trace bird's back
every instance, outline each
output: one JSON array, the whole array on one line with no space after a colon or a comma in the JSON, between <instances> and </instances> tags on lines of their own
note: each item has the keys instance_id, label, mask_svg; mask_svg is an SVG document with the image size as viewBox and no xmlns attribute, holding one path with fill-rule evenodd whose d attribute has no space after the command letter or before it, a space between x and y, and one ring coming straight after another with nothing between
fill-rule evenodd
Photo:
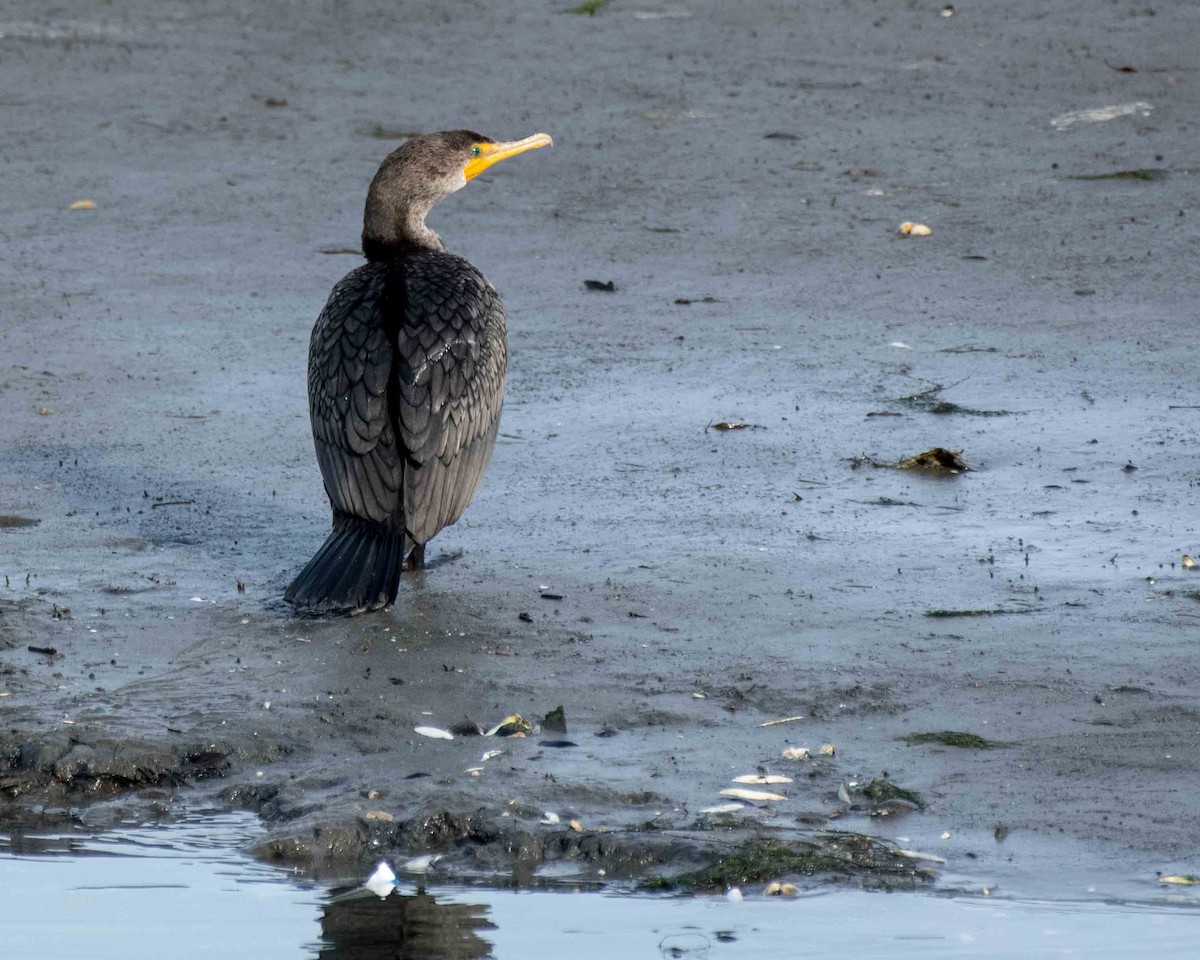
<instances>
[{"instance_id":1,"label":"bird's back","mask_svg":"<svg viewBox=\"0 0 1200 960\"><path fill-rule=\"evenodd\" d=\"M336 285L314 328L310 348L309 377L310 410L319 464L334 511L401 526L413 543L422 544L460 517L477 489L494 445L504 390L506 367L506 319L498 295L479 271L463 258L439 251L424 251L357 268Z\"/></svg>"}]
</instances>

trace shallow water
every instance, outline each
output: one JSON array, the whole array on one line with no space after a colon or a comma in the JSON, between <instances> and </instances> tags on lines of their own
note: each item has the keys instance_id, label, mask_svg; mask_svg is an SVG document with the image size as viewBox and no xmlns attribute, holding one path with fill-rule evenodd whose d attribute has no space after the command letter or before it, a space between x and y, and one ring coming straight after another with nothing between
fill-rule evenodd
<instances>
[{"instance_id":1,"label":"shallow water","mask_svg":"<svg viewBox=\"0 0 1200 960\"><path fill-rule=\"evenodd\" d=\"M16 960L85 956L92 960L137 956L295 958L464 960L470 958L715 957L823 957L852 953L900 959L922 957L1186 956L1200 929L1199 901L1185 894L1144 903L1027 901L978 896L882 894L840 889L787 899L748 897L741 903L722 897L649 898L562 889L527 891L415 885L407 880L385 900L363 891L302 880L249 859L240 849L261 834L254 818L243 813L198 816L167 827L129 826L98 835L0 835L0 927L4 932L2 956Z\"/></svg>"}]
</instances>

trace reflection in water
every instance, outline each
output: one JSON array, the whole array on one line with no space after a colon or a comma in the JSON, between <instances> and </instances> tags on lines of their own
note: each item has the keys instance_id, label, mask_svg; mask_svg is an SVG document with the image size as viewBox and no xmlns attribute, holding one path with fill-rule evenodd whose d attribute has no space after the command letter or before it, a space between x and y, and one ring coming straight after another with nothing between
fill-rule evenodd
<instances>
[{"instance_id":1,"label":"reflection in water","mask_svg":"<svg viewBox=\"0 0 1200 960\"><path fill-rule=\"evenodd\" d=\"M333 898L325 907L321 921L323 943L319 954L320 960L477 960L491 956L491 945L476 932L496 928L484 915L488 908L481 904L439 903L432 897L422 893L407 895L396 892L382 899L365 889Z\"/></svg>"}]
</instances>

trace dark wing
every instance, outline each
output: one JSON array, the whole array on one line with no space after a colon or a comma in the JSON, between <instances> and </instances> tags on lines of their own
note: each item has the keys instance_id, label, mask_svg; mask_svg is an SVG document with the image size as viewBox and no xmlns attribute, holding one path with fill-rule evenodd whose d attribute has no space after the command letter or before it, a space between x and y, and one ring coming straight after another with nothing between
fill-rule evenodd
<instances>
[{"instance_id":1,"label":"dark wing","mask_svg":"<svg viewBox=\"0 0 1200 960\"><path fill-rule=\"evenodd\" d=\"M404 509L407 532L421 545L461 516L479 485L494 446L504 391L506 367L506 330L502 303L488 281L467 261L448 254L430 252L405 260L406 289L404 322L398 334L397 419L408 462L404 475Z\"/></svg>"},{"instance_id":2,"label":"dark wing","mask_svg":"<svg viewBox=\"0 0 1200 960\"><path fill-rule=\"evenodd\" d=\"M396 516L402 479L402 461L397 449L386 397L394 353L386 332L384 303L385 271L371 264L351 272L336 285L312 332L309 357L309 399L316 454L333 510L372 521L387 522Z\"/></svg>"}]
</instances>

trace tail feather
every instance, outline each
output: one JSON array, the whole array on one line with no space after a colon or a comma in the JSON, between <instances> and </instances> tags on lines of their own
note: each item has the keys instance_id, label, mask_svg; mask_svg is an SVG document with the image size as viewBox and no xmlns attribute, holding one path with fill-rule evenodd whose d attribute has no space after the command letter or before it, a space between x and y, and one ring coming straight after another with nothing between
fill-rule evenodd
<instances>
[{"instance_id":1,"label":"tail feather","mask_svg":"<svg viewBox=\"0 0 1200 960\"><path fill-rule=\"evenodd\" d=\"M335 513L333 529L324 543L283 595L300 612L309 614L346 613L352 614L381 608L393 602L397 592L405 549L404 533L389 526Z\"/></svg>"}]
</instances>

